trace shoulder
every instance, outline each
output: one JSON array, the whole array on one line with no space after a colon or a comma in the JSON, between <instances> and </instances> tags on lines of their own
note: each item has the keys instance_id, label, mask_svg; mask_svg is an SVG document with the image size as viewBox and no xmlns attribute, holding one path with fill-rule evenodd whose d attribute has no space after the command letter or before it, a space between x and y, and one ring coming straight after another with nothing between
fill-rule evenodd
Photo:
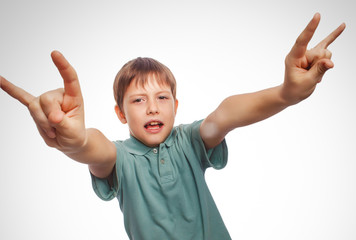
<instances>
[{"instance_id":1,"label":"shoulder","mask_svg":"<svg viewBox=\"0 0 356 240\"><path fill-rule=\"evenodd\" d=\"M203 120L198 120L200 121L195 121L189 124L181 124L177 126L172 130L175 131L179 134L185 135L188 136L194 134L192 135L197 135L197 133L200 137L200 126Z\"/></svg>"},{"instance_id":2,"label":"shoulder","mask_svg":"<svg viewBox=\"0 0 356 240\"><path fill-rule=\"evenodd\" d=\"M198 120L200 121L195 121L189 124L181 124L175 127L174 128L167 142L168 146L170 143L170 137L177 144L179 144L183 149L181 150L195 149L200 148L204 146L200 134L200 126L203 120Z\"/></svg>"},{"instance_id":3,"label":"shoulder","mask_svg":"<svg viewBox=\"0 0 356 240\"><path fill-rule=\"evenodd\" d=\"M199 120L194 122L190 124L183 124L176 127L177 135L176 139L178 144L180 144L182 150L189 158L193 158L197 159L202 163L202 167L205 169L209 167L212 167L216 169L220 169L224 168L227 162L228 151L225 139L224 139L217 145L212 148L206 149L205 145L201 136L200 129L203 120Z\"/></svg>"}]
</instances>

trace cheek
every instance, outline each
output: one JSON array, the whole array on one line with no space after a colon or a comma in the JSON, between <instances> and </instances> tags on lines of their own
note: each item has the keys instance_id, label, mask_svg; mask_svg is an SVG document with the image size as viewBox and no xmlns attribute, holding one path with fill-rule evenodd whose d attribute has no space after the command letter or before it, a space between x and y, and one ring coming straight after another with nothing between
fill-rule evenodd
<instances>
[{"instance_id":1,"label":"cheek","mask_svg":"<svg viewBox=\"0 0 356 240\"><path fill-rule=\"evenodd\" d=\"M134 110L133 112L127 113L126 118L130 126L131 125L137 125L139 121L140 118L138 117L136 112Z\"/></svg>"},{"instance_id":2,"label":"cheek","mask_svg":"<svg viewBox=\"0 0 356 240\"><path fill-rule=\"evenodd\" d=\"M176 112L174 106L172 107L173 106L169 106L168 108L167 106L166 113L167 113L166 116L171 122L174 122L176 114Z\"/></svg>"}]
</instances>

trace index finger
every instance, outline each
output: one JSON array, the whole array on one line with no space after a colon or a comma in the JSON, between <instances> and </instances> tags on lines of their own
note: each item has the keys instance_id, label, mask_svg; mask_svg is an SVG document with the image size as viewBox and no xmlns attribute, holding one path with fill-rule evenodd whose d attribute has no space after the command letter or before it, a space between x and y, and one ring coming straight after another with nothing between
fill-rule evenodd
<instances>
[{"instance_id":1,"label":"index finger","mask_svg":"<svg viewBox=\"0 0 356 240\"><path fill-rule=\"evenodd\" d=\"M344 30L347 24L343 23L341 25L330 34L315 47L320 47L326 49L335 39L339 37L339 36Z\"/></svg>"},{"instance_id":2,"label":"index finger","mask_svg":"<svg viewBox=\"0 0 356 240\"><path fill-rule=\"evenodd\" d=\"M303 31L298 37L290 53L291 56L296 58L300 58L304 56L307 49L307 46L313 36L318 25L320 21L320 14L316 13Z\"/></svg>"},{"instance_id":3,"label":"index finger","mask_svg":"<svg viewBox=\"0 0 356 240\"><path fill-rule=\"evenodd\" d=\"M0 87L11 96L16 99L20 102L27 107L29 106L30 102L32 102L35 98L35 97L21 88L16 86L4 78L0 76Z\"/></svg>"},{"instance_id":4,"label":"index finger","mask_svg":"<svg viewBox=\"0 0 356 240\"><path fill-rule=\"evenodd\" d=\"M65 94L70 95L68 96L76 97L81 96L81 93L79 81L75 70L65 58L59 51L53 51L51 54L52 59L63 79L64 83Z\"/></svg>"}]
</instances>

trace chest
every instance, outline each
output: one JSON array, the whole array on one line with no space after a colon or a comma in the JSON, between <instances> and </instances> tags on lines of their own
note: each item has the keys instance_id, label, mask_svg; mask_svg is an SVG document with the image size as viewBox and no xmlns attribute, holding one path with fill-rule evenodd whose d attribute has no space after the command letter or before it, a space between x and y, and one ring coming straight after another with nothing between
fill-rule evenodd
<instances>
[{"instance_id":1,"label":"chest","mask_svg":"<svg viewBox=\"0 0 356 240\"><path fill-rule=\"evenodd\" d=\"M171 186L177 184L177 182L188 185L194 181L195 175L201 171L201 167L199 162L192 153L187 152L174 146L170 147L161 146L153 148L150 151L143 155L131 155L127 166L129 169L131 181L134 184L148 184L162 188ZM135 180L132 180L133 176Z\"/></svg>"}]
</instances>

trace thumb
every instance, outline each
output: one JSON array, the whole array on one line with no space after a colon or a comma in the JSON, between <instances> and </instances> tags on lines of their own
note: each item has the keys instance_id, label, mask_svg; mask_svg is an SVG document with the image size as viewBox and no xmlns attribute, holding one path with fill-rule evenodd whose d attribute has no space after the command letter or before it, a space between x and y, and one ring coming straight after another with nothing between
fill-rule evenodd
<instances>
[{"instance_id":1,"label":"thumb","mask_svg":"<svg viewBox=\"0 0 356 240\"><path fill-rule=\"evenodd\" d=\"M73 123L71 120L63 111L59 110L55 110L48 115L48 119L50 124L55 130L55 132L57 139L66 138L66 139L70 139L74 137L73 134L74 134Z\"/></svg>"},{"instance_id":2,"label":"thumb","mask_svg":"<svg viewBox=\"0 0 356 240\"><path fill-rule=\"evenodd\" d=\"M334 65L332 61L328 59L322 59L318 61L314 64L310 70L310 72L315 80L317 81L317 83L321 82L323 76L326 72L328 70L334 67Z\"/></svg>"},{"instance_id":3,"label":"thumb","mask_svg":"<svg viewBox=\"0 0 356 240\"><path fill-rule=\"evenodd\" d=\"M62 137L69 137L73 138L77 137L76 134L76 130L82 126L82 125L79 126L77 121L69 116L67 114L60 110L53 110L48 116L48 120L51 126L56 129L56 135Z\"/></svg>"},{"instance_id":4,"label":"thumb","mask_svg":"<svg viewBox=\"0 0 356 240\"><path fill-rule=\"evenodd\" d=\"M62 111L58 109L53 111L48 115L48 119L50 123L53 127L56 127L60 125L63 125L62 121L63 122L65 117L65 113Z\"/></svg>"},{"instance_id":5,"label":"thumb","mask_svg":"<svg viewBox=\"0 0 356 240\"><path fill-rule=\"evenodd\" d=\"M71 134L72 130L70 129L71 127L70 120L63 111L59 110L56 110L52 112L48 115L49 124L50 123L52 127L56 129L56 136L66 136Z\"/></svg>"}]
</instances>

